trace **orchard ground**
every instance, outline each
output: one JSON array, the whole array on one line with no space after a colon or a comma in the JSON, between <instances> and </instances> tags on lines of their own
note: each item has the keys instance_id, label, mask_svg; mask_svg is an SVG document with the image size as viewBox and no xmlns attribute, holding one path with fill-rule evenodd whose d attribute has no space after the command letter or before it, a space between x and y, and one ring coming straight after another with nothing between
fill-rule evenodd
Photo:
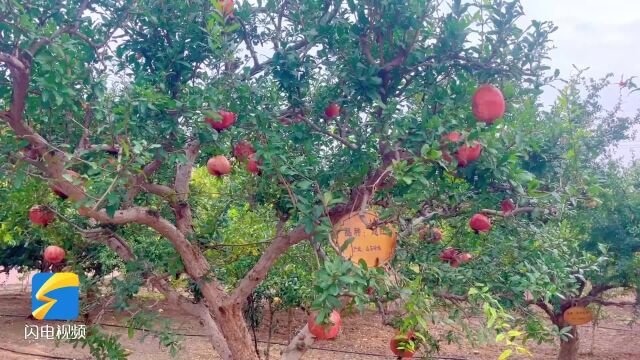
<instances>
[{"instance_id":1,"label":"orchard ground","mask_svg":"<svg viewBox=\"0 0 640 360\"><path fill-rule=\"evenodd\" d=\"M24 340L24 324L42 324L26 318L30 312L30 294L21 290L20 283L0 288L0 328L2 332L0 339L0 360L50 359L54 358L91 359L87 350L73 349L70 344L62 343L57 348L52 340ZM310 360L348 360L393 359L388 344L395 331L390 327L383 325L380 316L374 311L367 311L364 315L343 313L343 326L341 335L334 341L325 341L314 344L315 349L307 353L304 358ZM600 360L635 360L640 352L640 325L628 326L633 316L631 308L603 308L604 319L600 320L593 337L592 325L579 326L581 345L579 359ZM174 309L153 293L146 293L137 300L146 303L150 308L161 311L162 315L171 319L177 332L188 335L183 342L183 349L176 359L202 360L219 359L205 337L197 335L204 333L197 319ZM137 331L133 339L128 338L126 329L122 317L115 317L113 313L107 312L100 322L117 326L104 326L108 332L120 334L124 347L132 351L129 360L168 360L173 359L151 336L140 343L141 332ZM273 320L274 330L270 354L270 359L278 359L282 347L306 321L307 317L301 309L291 312L283 311L277 313ZM494 344L475 346L465 343L461 345L453 344L443 346L439 356L444 357L482 360L496 359L503 348ZM519 359L551 360L557 357L557 345L528 343L527 348L533 353L532 357L513 357ZM259 340L266 341L268 322L267 317L257 333ZM443 327L434 326L435 334L443 334ZM633 300L633 296L621 294L620 299ZM266 344L262 341L259 345L260 350L264 351ZM381 355L360 355L355 353L376 354ZM33 355L22 355L15 352L28 353ZM327 351L336 350L343 352Z\"/></svg>"}]
</instances>

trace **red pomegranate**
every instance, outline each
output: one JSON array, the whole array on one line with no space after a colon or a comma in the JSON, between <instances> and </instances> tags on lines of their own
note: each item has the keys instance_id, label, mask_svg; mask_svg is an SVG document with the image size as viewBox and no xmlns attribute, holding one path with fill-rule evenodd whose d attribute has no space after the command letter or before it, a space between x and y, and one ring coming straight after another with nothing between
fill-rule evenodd
<instances>
[{"instance_id":1,"label":"red pomegranate","mask_svg":"<svg viewBox=\"0 0 640 360\"><path fill-rule=\"evenodd\" d=\"M506 214L510 213L516 209L515 203L510 199L506 199L501 202L501 210Z\"/></svg>"},{"instance_id":2,"label":"red pomegranate","mask_svg":"<svg viewBox=\"0 0 640 360\"><path fill-rule=\"evenodd\" d=\"M247 159L250 155L255 153L256 152L253 146L249 143L245 141L241 141L234 146L233 150L233 154L237 159L242 161Z\"/></svg>"},{"instance_id":3,"label":"red pomegranate","mask_svg":"<svg viewBox=\"0 0 640 360\"><path fill-rule=\"evenodd\" d=\"M207 163L207 169L210 174L217 177L225 175L231 173L231 165L225 156L221 155L217 155L209 159Z\"/></svg>"},{"instance_id":4,"label":"red pomegranate","mask_svg":"<svg viewBox=\"0 0 640 360\"><path fill-rule=\"evenodd\" d=\"M500 90L492 85L486 84L479 87L473 96L472 101L472 111L477 120L488 124L492 124L497 119L504 115L506 106L504 98Z\"/></svg>"},{"instance_id":5,"label":"red pomegranate","mask_svg":"<svg viewBox=\"0 0 640 360\"><path fill-rule=\"evenodd\" d=\"M53 245L51 245L46 248L44 252L44 260L49 263L54 264L61 263L65 256L65 251L61 248L57 246Z\"/></svg>"},{"instance_id":6,"label":"red pomegranate","mask_svg":"<svg viewBox=\"0 0 640 360\"><path fill-rule=\"evenodd\" d=\"M463 167L467 165L471 162L476 160L480 157L482 150L482 145L478 141L474 141L471 147L464 143L458 150L455 155L459 166Z\"/></svg>"},{"instance_id":7,"label":"red pomegranate","mask_svg":"<svg viewBox=\"0 0 640 360\"><path fill-rule=\"evenodd\" d=\"M36 205L31 207L29 211L29 218L32 223L39 225L45 226L45 227L55 219L55 214L44 206L40 205Z\"/></svg>"},{"instance_id":8,"label":"red pomegranate","mask_svg":"<svg viewBox=\"0 0 640 360\"><path fill-rule=\"evenodd\" d=\"M211 125L215 130L220 131L224 130L228 128L234 124L238 116L235 113L222 110L221 109L218 113L219 120L218 118L205 118L205 121Z\"/></svg>"},{"instance_id":9,"label":"red pomegranate","mask_svg":"<svg viewBox=\"0 0 640 360\"><path fill-rule=\"evenodd\" d=\"M468 253L464 253L459 255L458 255L456 259L461 263L466 263L472 260L473 256L472 254Z\"/></svg>"},{"instance_id":10,"label":"red pomegranate","mask_svg":"<svg viewBox=\"0 0 640 360\"><path fill-rule=\"evenodd\" d=\"M401 358L412 358L415 353L415 349L412 350L408 349L399 349L398 347L402 345L402 347L406 347L408 341L415 341L415 335L413 331L410 331L405 334L400 334L398 333L395 337L391 339L390 344L390 348L393 353L397 356Z\"/></svg>"},{"instance_id":11,"label":"red pomegranate","mask_svg":"<svg viewBox=\"0 0 640 360\"><path fill-rule=\"evenodd\" d=\"M459 253L456 249L450 247L445 249L441 252L441 253L439 257L441 261L449 262L453 261Z\"/></svg>"},{"instance_id":12,"label":"red pomegranate","mask_svg":"<svg viewBox=\"0 0 640 360\"><path fill-rule=\"evenodd\" d=\"M253 174L258 175L260 174L260 169L261 161L257 160L256 161L255 154L251 154L248 156L247 169L248 171Z\"/></svg>"},{"instance_id":13,"label":"red pomegranate","mask_svg":"<svg viewBox=\"0 0 640 360\"><path fill-rule=\"evenodd\" d=\"M52 191L58 196L63 199L67 199L68 195L63 192L62 188L58 185L55 184L51 186ZM77 180L81 180L81 175L76 172L72 170L66 170L66 174L68 174L74 181Z\"/></svg>"},{"instance_id":14,"label":"red pomegranate","mask_svg":"<svg viewBox=\"0 0 640 360\"><path fill-rule=\"evenodd\" d=\"M443 135L442 139L449 142L455 143L460 142L463 138L461 133L456 131L453 131L449 133L444 135Z\"/></svg>"},{"instance_id":15,"label":"red pomegranate","mask_svg":"<svg viewBox=\"0 0 640 360\"><path fill-rule=\"evenodd\" d=\"M486 216L482 214L478 213L474 215L473 215L471 219L470 220L469 225L474 231L479 232L488 232L491 230L492 226L490 219Z\"/></svg>"},{"instance_id":16,"label":"red pomegranate","mask_svg":"<svg viewBox=\"0 0 640 360\"><path fill-rule=\"evenodd\" d=\"M329 317L330 324L318 324L316 321L316 313L311 314L308 320L308 325L309 331L316 339L321 340L325 340L332 339L337 337L340 331L341 327L341 317L339 313L335 310L333 310Z\"/></svg>"},{"instance_id":17,"label":"red pomegranate","mask_svg":"<svg viewBox=\"0 0 640 360\"><path fill-rule=\"evenodd\" d=\"M233 0L219 0L219 4L222 6L223 12L224 14L228 15L232 15L233 13Z\"/></svg>"},{"instance_id":18,"label":"red pomegranate","mask_svg":"<svg viewBox=\"0 0 640 360\"><path fill-rule=\"evenodd\" d=\"M330 103L325 109L325 115L329 118L337 117L339 115L340 111L340 107L339 105L335 103Z\"/></svg>"}]
</instances>

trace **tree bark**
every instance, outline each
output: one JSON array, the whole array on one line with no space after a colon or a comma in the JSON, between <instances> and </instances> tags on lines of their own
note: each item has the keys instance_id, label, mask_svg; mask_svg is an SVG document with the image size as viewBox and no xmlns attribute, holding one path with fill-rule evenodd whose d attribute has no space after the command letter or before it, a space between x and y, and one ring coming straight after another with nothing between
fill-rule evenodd
<instances>
[{"instance_id":1,"label":"tree bark","mask_svg":"<svg viewBox=\"0 0 640 360\"><path fill-rule=\"evenodd\" d=\"M573 337L571 337L566 341L560 340L560 351L558 356L558 360L578 360L579 339L578 334L578 330L574 325L569 333ZM568 324L564 324L564 326L568 326Z\"/></svg>"},{"instance_id":2,"label":"tree bark","mask_svg":"<svg viewBox=\"0 0 640 360\"><path fill-rule=\"evenodd\" d=\"M230 357L225 357L224 360L259 360L258 355L253 348L251 338L243 314L242 307L233 305L228 307L219 307L213 310L214 317L225 339L227 345L230 351Z\"/></svg>"}]
</instances>

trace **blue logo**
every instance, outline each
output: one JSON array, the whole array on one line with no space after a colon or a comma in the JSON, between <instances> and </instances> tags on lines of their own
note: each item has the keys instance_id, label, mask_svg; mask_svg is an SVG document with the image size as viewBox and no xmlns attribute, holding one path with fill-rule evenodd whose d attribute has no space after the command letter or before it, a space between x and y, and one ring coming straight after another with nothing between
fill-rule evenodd
<instances>
[{"instance_id":1,"label":"blue logo","mask_svg":"<svg viewBox=\"0 0 640 360\"><path fill-rule=\"evenodd\" d=\"M32 313L33 317L39 320L77 320L79 312L79 276L73 273L39 273L34 275L32 282Z\"/></svg>"}]
</instances>

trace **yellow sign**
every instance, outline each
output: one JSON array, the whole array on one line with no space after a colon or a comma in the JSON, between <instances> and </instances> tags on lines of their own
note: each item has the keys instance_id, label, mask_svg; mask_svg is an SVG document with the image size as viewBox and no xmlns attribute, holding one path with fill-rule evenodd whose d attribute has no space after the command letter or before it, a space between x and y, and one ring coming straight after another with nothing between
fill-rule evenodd
<instances>
[{"instance_id":1,"label":"yellow sign","mask_svg":"<svg viewBox=\"0 0 640 360\"><path fill-rule=\"evenodd\" d=\"M565 322L569 324L574 326L586 324L593 320L593 316L591 310L584 307L575 306L570 308L565 311L563 315Z\"/></svg>"},{"instance_id":2,"label":"yellow sign","mask_svg":"<svg viewBox=\"0 0 640 360\"><path fill-rule=\"evenodd\" d=\"M340 249L348 240L353 239L351 243L346 247L342 253L343 256L357 264L362 258L369 267L379 267L389 261L393 256L396 248L397 232L394 226L386 224L375 227L369 228L377 222L378 216L372 212L367 212L360 216L359 212L354 212L345 216L338 221L334 227L334 234L337 245Z\"/></svg>"}]
</instances>

